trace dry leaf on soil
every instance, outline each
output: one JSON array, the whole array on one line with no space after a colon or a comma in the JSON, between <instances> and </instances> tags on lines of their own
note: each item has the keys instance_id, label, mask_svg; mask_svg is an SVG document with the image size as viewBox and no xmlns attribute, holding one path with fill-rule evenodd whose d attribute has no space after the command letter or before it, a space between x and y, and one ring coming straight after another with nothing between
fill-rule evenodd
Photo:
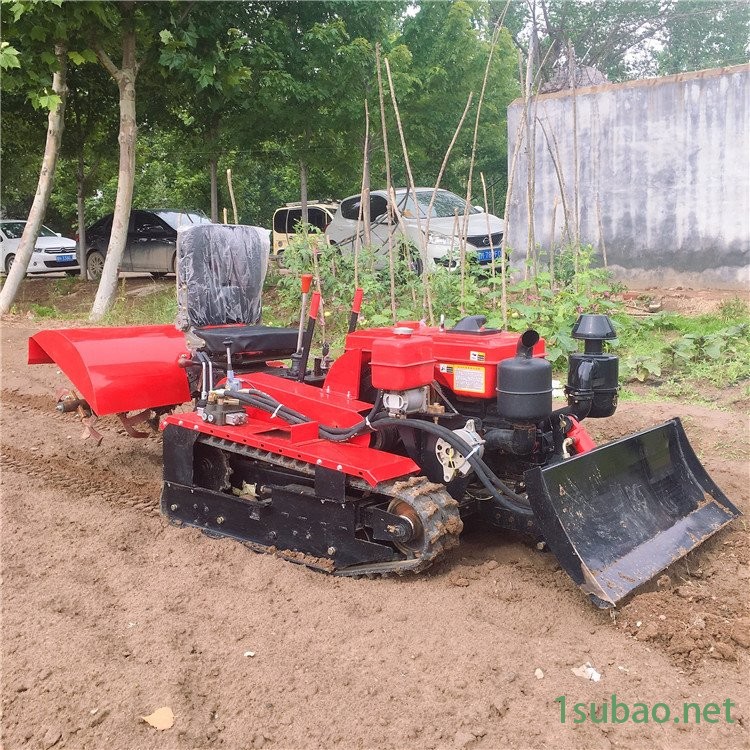
<instances>
[{"instance_id":1,"label":"dry leaf on soil","mask_svg":"<svg viewBox=\"0 0 750 750\"><path fill-rule=\"evenodd\" d=\"M148 716L142 716L142 720L158 730L165 730L171 728L174 723L174 715L171 708L165 706L158 709Z\"/></svg>"}]
</instances>

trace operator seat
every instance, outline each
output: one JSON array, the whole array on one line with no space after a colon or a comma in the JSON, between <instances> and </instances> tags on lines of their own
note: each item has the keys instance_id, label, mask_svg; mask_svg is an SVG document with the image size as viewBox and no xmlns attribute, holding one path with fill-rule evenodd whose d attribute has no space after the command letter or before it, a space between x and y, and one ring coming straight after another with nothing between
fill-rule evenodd
<instances>
[{"instance_id":1,"label":"operator seat","mask_svg":"<svg viewBox=\"0 0 750 750\"><path fill-rule=\"evenodd\" d=\"M268 231L259 227L240 225L204 224L190 226L178 231L176 268L178 309L177 328L185 332L189 348L203 351L212 359L220 361L225 357L227 340L233 355L237 355L238 364L288 357L297 350L297 328L278 328L259 325L262 311L262 289L267 269L270 246Z\"/></svg>"}]
</instances>

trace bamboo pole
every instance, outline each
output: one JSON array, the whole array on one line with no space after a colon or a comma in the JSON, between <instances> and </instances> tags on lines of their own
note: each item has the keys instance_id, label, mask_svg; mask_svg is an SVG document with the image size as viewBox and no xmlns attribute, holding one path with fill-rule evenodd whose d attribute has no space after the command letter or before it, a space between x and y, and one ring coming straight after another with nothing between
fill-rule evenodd
<instances>
[{"instance_id":1,"label":"bamboo pole","mask_svg":"<svg viewBox=\"0 0 750 750\"><path fill-rule=\"evenodd\" d=\"M508 0L501 20L496 24L494 29L480 93L477 104L472 146L467 183L466 198L461 236L460 240L462 256L465 260L468 229L468 220L472 196L472 189L473 173L476 157L476 149L481 112L492 60L499 38L502 20L509 4ZM464 310L465 280L465 265L462 261L461 270L461 310Z\"/></svg>"},{"instance_id":2,"label":"bamboo pole","mask_svg":"<svg viewBox=\"0 0 750 750\"><path fill-rule=\"evenodd\" d=\"M232 179L232 172L231 168L227 170L227 180L230 197L233 211L234 224L238 224L238 220L237 207L233 188Z\"/></svg>"},{"instance_id":3,"label":"bamboo pole","mask_svg":"<svg viewBox=\"0 0 750 750\"><path fill-rule=\"evenodd\" d=\"M542 128L558 182L558 186L560 193L560 200L563 208L564 216L564 231L568 238L568 242L573 244L574 238L571 229L572 224L569 211L569 207L566 196L567 195L565 182L560 163L560 155L557 140L552 130L548 133L543 121L539 118L539 123Z\"/></svg>"},{"instance_id":4,"label":"bamboo pole","mask_svg":"<svg viewBox=\"0 0 750 750\"><path fill-rule=\"evenodd\" d=\"M494 247L492 243L492 238L489 217L489 210L486 183L483 172L480 172L480 177L482 186L487 229L490 247L491 263L491 270L492 288L493 292L496 292L496 268ZM492 306L493 310L497 310L497 297L493 294L492 298Z\"/></svg>"},{"instance_id":5,"label":"bamboo pole","mask_svg":"<svg viewBox=\"0 0 750 750\"><path fill-rule=\"evenodd\" d=\"M450 254L449 256L452 260L454 249L454 241L459 239L459 231L460 231L458 218L459 214L457 208L454 211L454 221L452 231ZM459 242L459 253L460 251L460 240Z\"/></svg>"},{"instance_id":6,"label":"bamboo pole","mask_svg":"<svg viewBox=\"0 0 750 750\"><path fill-rule=\"evenodd\" d=\"M318 245L317 241L310 243L309 238L309 234L305 236L311 249L313 264L313 272L316 289L321 294L318 316L322 340L326 341L326 327L323 292L321 280Z\"/></svg>"},{"instance_id":7,"label":"bamboo pole","mask_svg":"<svg viewBox=\"0 0 750 750\"><path fill-rule=\"evenodd\" d=\"M391 201L392 181L385 112L381 65L381 49L379 41L376 45L376 60L378 88L380 113L386 171L386 186L388 197L388 203L387 207L389 231L387 240L388 246L389 274L390 298L392 317L393 324L397 323L397 313L395 291L395 265L393 241L393 205Z\"/></svg>"},{"instance_id":8,"label":"bamboo pole","mask_svg":"<svg viewBox=\"0 0 750 750\"><path fill-rule=\"evenodd\" d=\"M525 105L520 116L515 138L515 143L510 167L503 214L504 228L501 246L502 250L501 267L501 310L504 328L507 328L507 260L506 256L507 250L507 219L513 187L518 157L522 141L522 134L525 128L525 121L528 115L528 110ZM550 46L535 75L533 85L536 85L545 63L553 47ZM522 79L522 66L520 50L518 55L519 73Z\"/></svg>"},{"instance_id":9,"label":"bamboo pole","mask_svg":"<svg viewBox=\"0 0 750 750\"><path fill-rule=\"evenodd\" d=\"M427 249L427 239L422 230L420 211L412 172L398 105L396 98L388 59L384 57L384 62L393 106L402 147L408 182L408 189L412 194L414 198L418 234L420 238L420 253L422 264L423 305L426 309L429 319L430 325L434 325L434 317L429 279L431 274L428 266Z\"/></svg>"},{"instance_id":10,"label":"bamboo pole","mask_svg":"<svg viewBox=\"0 0 750 750\"><path fill-rule=\"evenodd\" d=\"M550 239L550 252L549 259L550 281L550 288L554 290L554 266L555 244L556 222L556 216L558 204L559 203L558 196L556 195L553 202L552 217Z\"/></svg>"},{"instance_id":11,"label":"bamboo pole","mask_svg":"<svg viewBox=\"0 0 750 750\"><path fill-rule=\"evenodd\" d=\"M596 200L596 205L597 219L599 234L599 240L602 250L604 266L606 269L608 266L606 248L602 222L599 195L597 191Z\"/></svg>"},{"instance_id":12,"label":"bamboo pole","mask_svg":"<svg viewBox=\"0 0 750 750\"><path fill-rule=\"evenodd\" d=\"M466 272L466 243L464 238L459 235L459 254L460 276L460 294L459 305L460 313L463 317L466 313L465 306L465 294ZM458 227L458 218L459 216L458 209L454 209L454 227Z\"/></svg>"},{"instance_id":13,"label":"bamboo pole","mask_svg":"<svg viewBox=\"0 0 750 750\"><path fill-rule=\"evenodd\" d=\"M354 284L356 289L359 285L359 277L358 272L360 251L362 243L362 233L361 228L364 220L368 224L369 210L365 212L365 202L369 200L369 191L366 190L368 183L369 123L369 112L367 100L365 98L365 135L363 159L363 168L359 207L354 248ZM369 235L369 225L363 230Z\"/></svg>"},{"instance_id":14,"label":"bamboo pole","mask_svg":"<svg viewBox=\"0 0 750 750\"><path fill-rule=\"evenodd\" d=\"M507 219L513 187L515 174L522 140L521 136L524 126L524 119L526 111L524 108L519 119L511 162L506 193L503 217L503 221L504 225L501 246L501 311L503 324L503 328L507 330L507 321L508 317L507 308L507 261L506 257L507 245Z\"/></svg>"},{"instance_id":15,"label":"bamboo pole","mask_svg":"<svg viewBox=\"0 0 750 750\"><path fill-rule=\"evenodd\" d=\"M436 196L438 190L451 153L464 122L466 116L468 112L473 96L473 92L470 92L462 115L457 126L451 141L445 154L438 174L427 211L427 221L425 232L429 236L429 225Z\"/></svg>"},{"instance_id":16,"label":"bamboo pole","mask_svg":"<svg viewBox=\"0 0 750 750\"><path fill-rule=\"evenodd\" d=\"M574 174L574 207L575 229L574 256L574 289L578 292L578 278L580 247L580 232L579 169L577 115L576 74L576 68L574 60L574 50L570 40L568 46L568 65L571 88L572 86L573 146Z\"/></svg>"}]
</instances>

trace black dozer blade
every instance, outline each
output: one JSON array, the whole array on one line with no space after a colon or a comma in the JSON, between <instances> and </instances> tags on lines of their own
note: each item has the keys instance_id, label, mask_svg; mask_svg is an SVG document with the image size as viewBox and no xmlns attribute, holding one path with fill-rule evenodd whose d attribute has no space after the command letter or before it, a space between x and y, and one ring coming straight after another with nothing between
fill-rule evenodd
<instances>
[{"instance_id":1,"label":"black dozer blade","mask_svg":"<svg viewBox=\"0 0 750 750\"><path fill-rule=\"evenodd\" d=\"M675 418L659 426L640 432L546 468L527 471L525 476L529 501L546 542L564 569L598 607L613 607L631 592L693 549L741 514L711 479L692 449L679 419Z\"/></svg>"}]
</instances>

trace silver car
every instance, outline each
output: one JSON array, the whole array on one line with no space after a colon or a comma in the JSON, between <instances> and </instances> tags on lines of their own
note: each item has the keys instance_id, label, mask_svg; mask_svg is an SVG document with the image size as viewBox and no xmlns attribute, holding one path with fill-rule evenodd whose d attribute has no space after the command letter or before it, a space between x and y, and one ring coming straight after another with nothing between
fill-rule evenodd
<instances>
[{"instance_id":1,"label":"silver car","mask_svg":"<svg viewBox=\"0 0 750 750\"><path fill-rule=\"evenodd\" d=\"M81 271L77 260L75 240L63 237L46 226L42 226L27 268L27 273L34 274L40 274L64 271L69 275L76 275ZM23 220L9 220L0 220L0 246L2 254L1 268L7 274L10 270L15 259L25 226L27 222Z\"/></svg>"},{"instance_id":2,"label":"silver car","mask_svg":"<svg viewBox=\"0 0 750 750\"><path fill-rule=\"evenodd\" d=\"M395 244L402 237L418 248L423 245L422 238L426 232L427 263L454 268L458 265L460 240L466 207L465 199L447 190L437 190L428 221L428 213L434 190L422 187L415 189L416 196L405 188L395 189L396 204L402 217L403 230L396 219L389 225L388 196L386 190L375 190L370 193L371 242L380 256L387 257L389 233ZM474 206L469 206L466 239L466 249L481 265L501 256L501 243L505 225L503 220ZM343 200L326 231L328 241L340 247L343 252L352 252L358 228L361 236L362 231L360 215L361 195L355 195Z\"/></svg>"}]
</instances>

